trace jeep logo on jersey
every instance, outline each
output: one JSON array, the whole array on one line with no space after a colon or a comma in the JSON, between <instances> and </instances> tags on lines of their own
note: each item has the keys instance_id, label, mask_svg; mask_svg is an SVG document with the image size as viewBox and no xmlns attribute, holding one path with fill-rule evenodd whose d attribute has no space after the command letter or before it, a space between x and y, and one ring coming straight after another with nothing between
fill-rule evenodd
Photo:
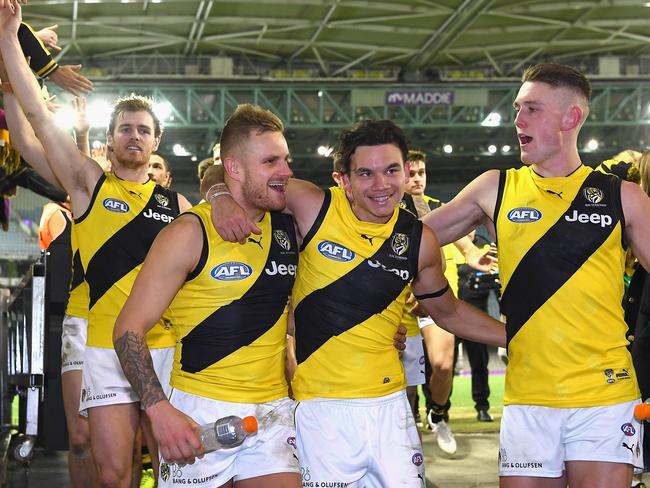
<instances>
[{"instance_id":1,"label":"jeep logo on jersey","mask_svg":"<svg viewBox=\"0 0 650 488\"><path fill-rule=\"evenodd\" d=\"M159 204L164 207L168 207L169 203L169 198L164 195L156 193L154 196L154 197Z\"/></svg>"},{"instance_id":2,"label":"jeep logo on jersey","mask_svg":"<svg viewBox=\"0 0 650 488\"><path fill-rule=\"evenodd\" d=\"M542 213L538 210L534 208L526 207L519 207L509 211L507 215L508 220L515 223L529 223L539 221L542 217Z\"/></svg>"},{"instance_id":3,"label":"jeep logo on jersey","mask_svg":"<svg viewBox=\"0 0 650 488\"><path fill-rule=\"evenodd\" d=\"M402 233L397 233L392 236L391 242L391 247L396 254L401 256L408 250L409 244L409 238L406 234Z\"/></svg>"},{"instance_id":4,"label":"jeep logo on jersey","mask_svg":"<svg viewBox=\"0 0 650 488\"><path fill-rule=\"evenodd\" d=\"M565 215L565 220L569 222L588 223L599 225L603 228L608 227L613 223L613 219L610 215L606 215L594 213L589 214L583 213L579 213L575 209L571 215Z\"/></svg>"},{"instance_id":5,"label":"jeep logo on jersey","mask_svg":"<svg viewBox=\"0 0 650 488\"><path fill-rule=\"evenodd\" d=\"M355 253L351 250L339 244L329 241L321 241L318 246L318 251L324 256L329 259L336 261L342 262L346 262L350 261L355 258Z\"/></svg>"},{"instance_id":6,"label":"jeep logo on jersey","mask_svg":"<svg viewBox=\"0 0 650 488\"><path fill-rule=\"evenodd\" d=\"M285 231L281 230L273 230L273 236L278 245L279 245L284 249L288 251L291 249L291 243L288 235Z\"/></svg>"},{"instance_id":7,"label":"jeep logo on jersey","mask_svg":"<svg viewBox=\"0 0 650 488\"><path fill-rule=\"evenodd\" d=\"M597 188L591 187L587 187L583 189L583 195L590 203L595 204L599 203L603 200L604 196L603 191Z\"/></svg>"},{"instance_id":8,"label":"jeep logo on jersey","mask_svg":"<svg viewBox=\"0 0 650 488\"><path fill-rule=\"evenodd\" d=\"M252 275L252 268L247 264L240 262L225 262L212 269L210 273L213 278L222 281L234 281L246 279Z\"/></svg>"},{"instance_id":9,"label":"jeep logo on jersey","mask_svg":"<svg viewBox=\"0 0 650 488\"><path fill-rule=\"evenodd\" d=\"M125 202L117 199L111 198L107 198L103 200L103 207L112 212L121 213L127 213L130 209L129 205Z\"/></svg>"}]
</instances>

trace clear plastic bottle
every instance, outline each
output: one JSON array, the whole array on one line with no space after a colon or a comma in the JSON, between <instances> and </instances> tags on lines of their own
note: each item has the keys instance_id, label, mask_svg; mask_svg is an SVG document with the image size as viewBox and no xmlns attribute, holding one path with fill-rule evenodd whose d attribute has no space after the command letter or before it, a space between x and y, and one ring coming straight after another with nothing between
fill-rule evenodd
<instances>
[{"instance_id":1,"label":"clear plastic bottle","mask_svg":"<svg viewBox=\"0 0 650 488\"><path fill-rule=\"evenodd\" d=\"M220 449L226 449L238 446L243 442L245 438L256 433L258 429L258 423L256 418L252 416L241 418L237 416L229 416L218 419L213 423L202 425L200 437L204 452L211 452Z\"/></svg>"}]
</instances>

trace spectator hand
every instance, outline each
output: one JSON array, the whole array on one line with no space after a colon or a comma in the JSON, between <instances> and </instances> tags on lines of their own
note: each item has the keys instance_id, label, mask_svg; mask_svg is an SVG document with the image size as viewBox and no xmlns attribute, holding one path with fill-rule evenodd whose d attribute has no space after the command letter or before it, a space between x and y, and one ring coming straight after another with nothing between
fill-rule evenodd
<instances>
[{"instance_id":1,"label":"spectator hand","mask_svg":"<svg viewBox=\"0 0 650 488\"><path fill-rule=\"evenodd\" d=\"M83 76L76 72L80 71L81 65L67 65L63 66L59 66L49 77L52 81L60 87L76 96L80 96L90 92L93 90L93 83Z\"/></svg>"},{"instance_id":2,"label":"spectator hand","mask_svg":"<svg viewBox=\"0 0 650 488\"><path fill-rule=\"evenodd\" d=\"M58 44L58 36L56 30L58 28L58 24L54 24L54 25L44 28L36 32L36 35L41 39L45 46L49 48L58 52L62 50L62 48L56 44Z\"/></svg>"},{"instance_id":3,"label":"spectator hand","mask_svg":"<svg viewBox=\"0 0 650 488\"><path fill-rule=\"evenodd\" d=\"M75 113L74 131L78 134L83 134L88 132L90 128L90 124L87 118L86 101L86 97L73 97L72 103Z\"/></svg>"},{"instance_id":4,"label":"spectator hand","mask_svg":"<svg viewBox=\"0 0 650 488\"><path fill-rule=\"evenodd\" d=\"M479 252L472 252L467 258L467 264L476 270L488 273L492 273L498 271L498 264L497 249L495 245L491 244L487 250Z\"/></svg>"}]
</instances>

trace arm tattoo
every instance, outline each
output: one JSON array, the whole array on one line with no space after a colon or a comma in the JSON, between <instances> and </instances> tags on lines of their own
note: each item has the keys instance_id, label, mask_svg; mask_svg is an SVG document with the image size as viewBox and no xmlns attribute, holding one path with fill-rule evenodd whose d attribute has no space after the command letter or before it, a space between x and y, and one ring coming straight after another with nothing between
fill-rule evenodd
<instances>
[{"instance_id":1,"label":"arm tattoo","mask_svg":"<svg viewBox=\"0 0 650 488\"><path fill-rule=\"evenodd\" d=\"M127 331L119 338L114 343L116 352L126 377L140 398L143 410L160 401L167 399L155 372L150 352L143 335Z\"/></svg>"}]
</instances>

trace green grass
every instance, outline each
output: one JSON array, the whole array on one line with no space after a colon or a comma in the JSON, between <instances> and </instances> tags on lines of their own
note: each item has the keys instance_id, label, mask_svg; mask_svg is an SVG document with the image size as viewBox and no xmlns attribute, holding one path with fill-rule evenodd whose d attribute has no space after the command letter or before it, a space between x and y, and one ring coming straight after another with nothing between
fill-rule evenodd
<instances>
[{"instance_id":1,"label":"green grass","mask_svg":"<svg viewBox=\"0 0 650 488\"><path fill-rule=\"evenodd\" d=\"M495 422L490 423L480 422L476 421L476 413L471 395L471 376L455 376L453 390L451 400L452 406L449 413L450 419L450 424L454 432L498 432L503 408L503 397L505 378L505 374L489 375L489 383L491 392L489 397L490 407L490 413ZM419 391L419 400L420 414L423 419L426 414L425 409L425 404L423 395Z\"/></svg>"}]
</instances>

